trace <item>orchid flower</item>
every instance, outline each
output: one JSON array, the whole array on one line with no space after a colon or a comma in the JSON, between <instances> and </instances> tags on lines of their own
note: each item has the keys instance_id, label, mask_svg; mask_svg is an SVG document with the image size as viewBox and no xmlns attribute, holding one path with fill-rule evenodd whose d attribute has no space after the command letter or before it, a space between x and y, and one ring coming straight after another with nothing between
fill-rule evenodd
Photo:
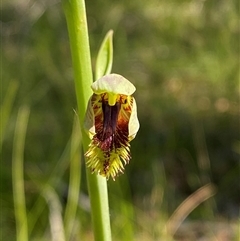
<instances>
[{"instance_id":1,"label":"orchid flower","mask_svg":"<svg viewBox=\"0 0 240 241\"><path fill-rule=\"evenodd\" d=\"M86 112L84 124L91 140L88 151L85 154L87 161L87 165L91 170L109 179L110 175L115 180L116 175L124 172L124 165L128 164L131 158L130 151L130 146L129 142L134 139L139 128L139 122L137 116L137 109L135 100L132 96L136 89L134 85L121 75L115 74L109 74L102 77L93 83L91 87L94 93L89 100L88 107Z\"/></svg>"}]
</instances>

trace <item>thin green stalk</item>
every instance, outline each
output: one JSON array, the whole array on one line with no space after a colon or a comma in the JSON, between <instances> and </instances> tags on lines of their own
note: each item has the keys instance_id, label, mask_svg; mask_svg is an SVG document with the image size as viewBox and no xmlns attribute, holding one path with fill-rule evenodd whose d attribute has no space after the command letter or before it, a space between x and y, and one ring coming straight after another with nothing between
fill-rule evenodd
<instances>
[{"instance_id":1,"label":"thin green stalk","mask_svg":"<svg viewBox=\"0 0 240 241\"><path fill-rule=\"evenodd\" d=\"M84 151L86 151L90 141L87 135L83 130L84 117L88 101L92 93L90 86L91 86L93 80L92 73L90 53L85 5L84 0L62 0L63 6L65 14L68 28L70 44L74 73L75 86L78 106L79 118L82 131L82 139ZM89 169L87 169L88 188L91 204L91 210L94 236L96 241L106 241L111 240L110 222L108 202L108 198L106 178L90 173Z\"/></svg>"},{"instance_id":2,"label":"thin green stalk","mask_svg":"<svg viewBox=\"0 0 240 241\"><path fill-rule=\"evenodd\" d=\"M24 145L25 141L26 131L29 115L29 109L26 107L22 107L19 111L16 123L15 135L14 138L13 147L12 168L13 194L15 213L16 225L17 241L28 241L28 229L26 209L24 189L24 176L23 165Z\"/></svg>"}]
</instances>

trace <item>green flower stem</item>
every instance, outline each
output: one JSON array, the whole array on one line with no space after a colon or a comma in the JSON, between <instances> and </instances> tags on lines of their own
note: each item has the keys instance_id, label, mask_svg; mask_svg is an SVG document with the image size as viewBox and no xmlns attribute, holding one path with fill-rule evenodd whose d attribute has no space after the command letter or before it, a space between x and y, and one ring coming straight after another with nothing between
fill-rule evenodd
<instances>
[{"instance_id":1,"label":"green flower stem","mask_svg":"<svg viewBox=\"0 0 240 241\"><path fill-rule=\"evenodd\" d=\"M84 151L86 151L90 141L83 128L84 117L88 101L92 93L90 86L91 86L93 80L92 73L90 53L87 24L85 5L84 0L62 0L68 28L72 59L74 72L75 86L76 92L80 123L82 131L82 139ZM88 168L87 169L88 188L91 204L91 210L94 234L96 241L107 241L111 240L110 222L108 202L108 198L106 178L100 176L95 174L91 174Z\"/></svg>"}]
</instances>

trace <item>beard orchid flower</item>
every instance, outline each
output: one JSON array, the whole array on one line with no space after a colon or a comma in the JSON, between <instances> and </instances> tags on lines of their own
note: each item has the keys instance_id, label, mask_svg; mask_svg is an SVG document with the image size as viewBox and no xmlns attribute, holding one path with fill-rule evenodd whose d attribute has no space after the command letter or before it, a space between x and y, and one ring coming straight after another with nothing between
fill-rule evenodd
<instances>
[{"instance_id":1,"label":"beard orchid flower","mask_svg":"<svg viewBox=\"0 0 240 241\"><path fill-rule=\"evenodd\" d=\"M137 116L137 109L135 100L132 96L136 89L134 85L122 76L117 74L108 74L94 82L91 87L94 93L90 98L86 112L84 124L91 140L88 151L85 154L87 159L86 163L93 173L95 172L109 179L110 175L115 181L115 177L120 173L123 173L124 169L124 165L128 164L131 158L130 151L130 146L129 142L135 137L139 128L139 122Z\"/></svg>"}]
</instances>

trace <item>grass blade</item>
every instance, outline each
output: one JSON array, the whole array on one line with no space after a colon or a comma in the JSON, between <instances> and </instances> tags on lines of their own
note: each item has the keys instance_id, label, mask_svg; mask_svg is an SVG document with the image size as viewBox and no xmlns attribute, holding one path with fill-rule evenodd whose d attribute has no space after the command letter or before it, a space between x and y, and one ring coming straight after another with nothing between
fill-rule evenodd
<instances>
[{"instance_id":1,"label":"grass blade","mask_svg":"<svg viewBox=\"0 0 240 241\"><path fill-rule=\"evenodd\" d=\"M81 174L81 147L80 149L81 141L81 135L79 123L77 117L75 117L73 127L71 143L70 172L70 176L68 194L67 202L64 219L66 238L66 240L71 240L71 236L73 232L75 222L75 218L79 200L80 180L81 176L78 174Z\"/></svg>"},{"instance_id":2,"label":"grass blade","mask_svg":"<svg viewBox=\"0 0 240 241\"><path fill-rule=\"evenodd\" d=\"M13 147L12 167L13 191L14 207L16 223L17 241L28 241L28 227L26 209L24 189L24 170L23 166L24 154L24 147L27 125L30 111L28 107L23 107L19 109L17 118L14 138Z\"/></svg>"},{"instance_id":3,"label":"grass blade","mask_svg":"<svg viewBox=\"0 0 240 241\"><path fill-rule=\"evenodd\" d=\"M64 227L62 217L61 210L62 212L62 207L59 199L57 194L52 187L50 187L50 186L46 188L43 194L48 204L49 208L49 217L50 227L51 231L52 241L65 241Z\"/></svg>"},{"instance_id":4,"label":"grass blade","mask_svg":"<svg viewBox=\"0 0 240 241\"><path fill-rule=\"evenodd\" d=\"M214 185L210 183L200 188L191 195L181 203L181 204L175 211L169 219L166 226L167 227L167 231L170 235L174 235L178 228L187 216L198 206L203 202L211 197L216 193L216 189Z\"/></svg>"},{"instance_id":5,"label":"grass blade","mask_svg":"<svg viewBox=\"0 0 240 241\"><path fill-rule=\"evenodd\" d=\"M10 82L1 106L0 109L1 122L0 131L0 146L2 146L2 144L4 136L4 131L5 131L8 120L9 119L13 104L17 91L18 87L18 83L17 81L13 81L11 82Z\"/></svg>"}]
</instances>

